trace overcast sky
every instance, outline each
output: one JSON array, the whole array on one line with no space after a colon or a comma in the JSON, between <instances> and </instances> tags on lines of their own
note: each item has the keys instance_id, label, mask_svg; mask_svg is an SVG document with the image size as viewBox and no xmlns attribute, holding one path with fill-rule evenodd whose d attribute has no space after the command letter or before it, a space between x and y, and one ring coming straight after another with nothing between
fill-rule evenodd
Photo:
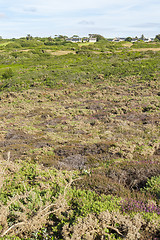
<instances>
[{"instance_id":1,"label":"overcast sky","mask_svg":"<svg viewBox=\"0 0 160 240\"><path fill-rule=\"evenodd\" d=\"M139 37L143 34L147 37L155 37L155 35L160 34L160 0L0 0L0 35L4 38L18 38L30 34L35 37L51 36L53 37L60 34L69 36L69 37L75 34L81 36L88 36L89 33L93 33L100 34L106 37L125 37L129 36L133 37L137 36Z\"/></svg>"}]
</instances>

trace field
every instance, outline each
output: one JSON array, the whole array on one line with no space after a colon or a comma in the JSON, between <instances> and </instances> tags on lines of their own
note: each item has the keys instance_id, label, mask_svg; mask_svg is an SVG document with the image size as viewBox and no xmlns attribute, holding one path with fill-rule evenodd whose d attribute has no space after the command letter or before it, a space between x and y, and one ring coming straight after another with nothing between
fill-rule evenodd
<instances>
[{"instance_id":1,"label":"field","mask_svg":"<svg viewBox=\"0 0 160 240\"><path fill-rule=\"evenodd\" d=\"M160 43L137 43L133 44L119 43L111 43L105 40L92 44L82 44L68 43L58 39L50 41L46 38L37 38L30 40L22 39L0 40L0 81L0 206L0 239L56 239L75 240L84 239L88 240L111 239L141 240L160 239L160 97Z\"/></svg>"}]
</instances>

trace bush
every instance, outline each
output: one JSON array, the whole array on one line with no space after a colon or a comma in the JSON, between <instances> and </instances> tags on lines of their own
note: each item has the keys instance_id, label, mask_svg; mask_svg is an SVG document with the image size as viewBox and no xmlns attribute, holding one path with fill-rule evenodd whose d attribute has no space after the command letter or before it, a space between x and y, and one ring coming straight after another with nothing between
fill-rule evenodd
<instances>
[{"instance_id":1,"label":"bush","mask_svg":"<svg viewBox=\"0 0 160 240\"><path fill-rule=\"evenodd\" d=\"M159 198L160 200L160 176L157 177L155 176L153 177L147 181L146 186L144 189L144 191L146 191L156 195L158 199Z\"/></svg>"},{"instance_id":2,"label":"bush","mask_svg":"<svg viewBox=\"0 0 160 240\"><path fill-rule=\"evenodd\" d=\"M155 176L159 176L160 172L160 168L158 167L156 162L153 162L151 165L149 162L145 161L144 162L138 161L135 160L130 162L117 164L116 165L109 168L106 172L106 176L107 176L115 181L120 183L124 185L122 186L128 187L132 190L134 189L139 190L145 186L147 182L148 178L151 178Z\"/></svg>"},{"instance_id":3,"label":"bush","mask_svg":"<svg viewBox=\"0 0 160 240\"><path fill-rule=\"evenodd\" d=\"M10 68L8 69L2 74L2 78L6 79L11 78L14 74L12 69Z\"/></svg>"},{"instance_id":4,"label":"bush","mask_svg":"<svg viewBox=\"0 0 160 240\"><path fill-rule=\"evenodd\" d=\"M18 43L13 43L15 42L11 43L10 43L5 46L5 48L8 48L6 49L11 48L21 48L21 45Z\"/></svg>"},{"instance_id":5,"label":"bush","mask_svg":"<svg viewBox=\"0 0 160 240\"><path fill-rule=\"evenodd\" d=\"M133 199L125 199L120 202L120 204L122 208L122 212L138 212L153 213L157 213L155 214L160 215L160 209L156 204L154 201L140 201Z\"/></svg>"}]
</instances>

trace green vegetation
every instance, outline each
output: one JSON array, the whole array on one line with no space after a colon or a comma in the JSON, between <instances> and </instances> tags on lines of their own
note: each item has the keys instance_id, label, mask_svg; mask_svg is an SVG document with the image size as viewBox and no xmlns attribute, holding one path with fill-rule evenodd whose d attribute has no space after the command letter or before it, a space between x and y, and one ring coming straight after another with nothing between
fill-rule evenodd
<instances>
[{"instance_id":1,"label":"green vegetation","mask_svg":"<svg viewBox=\"0 0 160 240\"><path fill-rule=\"evenodd\" d=\"M158 41L160 41L160 34L156 35L155 39Z\"/></svg>"},{"instance_id":2,"label":"green vegetation","mask_svg":"<svg viewBox=\"0 0 160 240\"><path fill-rule=\"evenodd\" d=\"M60 79L64 84L80 84L84 81L92 83L97 81L97 74L103 74L105 78L112 78L112 82L117 81L116 77L138 76L143 80L151 81L158 72L159 62L159 52L150 52L148 58L144 52L132 52L125 49L121 43L116 44L103 41L97 42L96 44L86 45L79 47L77 44L61 42L53 42L53 46L43 45L48 42L44 42L42 47L42 42L33 40L28 41L26 40L19 40L19 42L10 43L6 45L7 51L1 52L0 70L1 78L1 90L14 91L28 89L33 87L33 85L38 85L41 87L48 87L52 88L59 87L59 83ZM64 51L70 50L70 54L62 55L57 58L56 54L54 55L55 51L60 49ZM4 71L4 65L14 72L14 74L8 76ZM21 47L27 47L28 49L17 50L9 52L14 46L16 49L21 42ZM138 43L135 47L140 47Z\"/></svg>"},{"instance_id":3,"label":"green vegetation","mask_svg":"<svg viewBox=\"0 0 160 240\"><path fill-rule=\"evenodd\" d=\"M139 42L133 44L124 42L114 43L100 37L98 42L90 44L83 43L79 44L66 42L64 36L54 38L36 38L27 34L27 38L4 40L0 39L0 211L0 239L39 239L92 240L107 239L146 240L160 238L160 117L160 42L149 43Z\"/></svg>"},{"instance_id":4,"label":"green vegetation","mask_svg":"<svg viewBox=\"0 0 160 240\"><path fill-rule=\"evenodd\" d=\"M160 176L156 177L153 177L147 181L146 186L144 189L146 192L149 192L153 194L156 194L157 198L159 198L160 200Z\"/></svg>"}]
</instances>

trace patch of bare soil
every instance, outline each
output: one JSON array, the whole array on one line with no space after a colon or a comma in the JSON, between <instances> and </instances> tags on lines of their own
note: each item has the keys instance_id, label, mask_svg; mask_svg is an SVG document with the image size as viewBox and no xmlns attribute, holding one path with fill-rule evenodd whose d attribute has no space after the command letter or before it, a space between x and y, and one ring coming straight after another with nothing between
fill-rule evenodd
<instances>
[{"instance_id":1,"label":"patch of bare soil","mask_svg":"<svg viewBox=\"0 0 160 240\"><path fill-rule=\"evenodd\" d=\"M132 49L132 51L160 51L160 48L139 48L137 49Z\"/></svg>"},{"instance_id":2,"label":"patch of bare soil","mask_svg":"<svg viewBox=\"0 0 160 240\"><path fill-rule=\"evenodd\" d=\"M76 54L76 52L74 51L58 51L46 50L46 52L51 53L49 54L57 56L66 55L72 53L72 54Z\"/></svg>"},{"instance_id":3,"label":"patch of bare soil","mask_svg":"<svg viewBox=\"0 0 160 240\"><path fill-rule=\"evenodd\" d=\"M11 152L11 156L12 160L18 159L19 158L23 158L23 154L25 157L26 151L30 151L30 145L31 145L35 142L35 138L34 135L27 134L24 132L20 130L9 129L6 133L3 140L0 141L0 148L4 151L2 151L4 159L7 159L7 153L10 152Z\"/></svg>"},{"instance_id":4,"label":"patch of bare soil","mask_svg":"<svg viewBox=\"0 0 160 240\"><path fill-rule=\"evenodd\" d=\"M33 49L24 49L20 50L20 52L28 52L32 50Z\"/></svg>"},{"instance_id":5,"label":"patch of bare soil","mask_svg":"<svg viewBox=\"0 0 160 240\"><path fill-rule=\"evenodd\" d=\"M129 47L129 48L134 44L130 42L126 42L128 43L124 43L123 46L125 47Z\"/></svg>"}]
</instances>

